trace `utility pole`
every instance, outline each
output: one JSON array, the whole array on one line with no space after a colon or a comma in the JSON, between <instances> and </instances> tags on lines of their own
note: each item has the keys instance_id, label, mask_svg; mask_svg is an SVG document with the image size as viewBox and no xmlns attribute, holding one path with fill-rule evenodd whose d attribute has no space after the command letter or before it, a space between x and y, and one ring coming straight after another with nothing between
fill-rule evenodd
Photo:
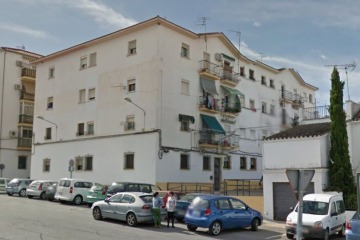
<instances>
[{"instance_id":1,"label":"utility pole","mask_svg":"<svg viewBox=\"0 0 360 240\"><path fill-rule=\"evenodd\" d=\"M338 69L345 69L346 76L346 80L348 96L348 100L350 101L349 85L348 82L348 68L350 72L351 71L352 71L356 68L357 64L354 60L353 63L347 64L329 65L325 65L325 67L334 67Z\"/></svg>"}]
</instances>

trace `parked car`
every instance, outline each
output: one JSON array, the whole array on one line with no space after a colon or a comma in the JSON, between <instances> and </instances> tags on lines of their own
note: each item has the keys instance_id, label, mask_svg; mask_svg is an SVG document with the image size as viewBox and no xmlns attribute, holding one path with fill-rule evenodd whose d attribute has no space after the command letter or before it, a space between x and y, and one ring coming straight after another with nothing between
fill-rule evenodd
<instances>
[{"instance_id":1,"label":"parked car","mask_svg":"<svg viewBox=\"0 0 360 240\"><path fill-rule=\"evenodd\" d=\"M153 196L151 194L139 192L121 192L123 193L118 193L109 198L102 201L95 202L92 207L93 216L95 220L100 220L103 218L109 218L124 221L131 227L135 226L139 223L153 223L153 218L151 210L152 200ZM166 213L165 208L161 208L161 215L162 221L165 217Z\"/></svg>"},{"instance_id":2,"label":"parked car","mask_svg":"<svg viewBox=\"0 0 360 240\"><path fill-rule=\"evenodd\" d=\"M13 178L8 184L6 188L6 191L9 196L12 196L13 194L17 194L22 197L25 197L26 195L26 190L28 186L33 180L29 179L27 179Z\"/></svg>"},{"instance_id":3,"label":"parked car","mask_svg":"<svg viewBox=\"0 0 360 240\"><path fill-rule=\"evenodd\" d=\"M58 182L55 183L47 187L45 191L46 199L49 201L54 201L55 199L55 195L57 188Z\"/></svg>"},{"instance_id":4,"label":"parked car","mask_svg":"<svg viewBox=\"0 0 360 240\"><path fill-rule=\"evenodd\" d=\"M6 193L6 188L8 184L10 181L10 179L6 178L0 178L0 193Z\"/></svg>"},{"instance_id":5,"label":"parked car","mask_svg":"<svg viewBox=\"0 0 360 240\"><path fill-rule=\"evenodd\" d=\"M121 192L139 192L150 193L162 190L157 186L152 184L144 183L124 182L113 182L107 191L107 197L110 197L115 194Z\"/></svg>"},{"instance_id":6,"label":"parked car","mask_svg":"<svg viewBox=\"0 0 360 240\"><path fill-rule=\"evenodd\" d=\"M197 227L208 228L210 234L215 236L220 234L221 231L225 229L242 228L250 227L252 231L257 231L259 226L262 224L263 218L260 212L253 209L237 198L226 196L204 195L195 198L190 205L185 217L185 222L189 231L196 231Z\"/></svg>"},{"instance_id":7,"label":"parked car","mask_svg":"<svg viewBox=\"0 0 360 240\"><path fill-rule=\"evenodd\" d=\"M54 198L62 203L69 202L73 202L74 204L79 205L86 201L87 194L89 190L94 184L95 183L81 179L77 179L63 178L59 180L56 192Z\"/></svg>"},{"instance_id":8,"label":"parked car","mask_svg":"<svg viewBox=\"0 0 360 240\"><path fill-rule=\"evenodd\" d=\"M171 191L170 190L162 190L158 191L160 199L161 198L162 198L163 204L165 207L168 198ZM177 191L172 191L174 194L174 198L175 196L176 200L178 200L185 195L185 193Z\"/></svg>"},{"instance_id":9,"label":"parked car","mask_svg":"<svg viewBox=\"0 0 360 240\"><path fill-rule=\"evenodd\" d=\"M108 185L95 184L95 185L91 187L87 194L87 196L86 201L88 206L91 207L94 202L100 201L105 199L106 197L108 186Z\"/></svg>"},{"instance_id":10,"label":"parked car","mask_svg":"<svg viewBox=\"0 0 360 240\"><path fill-rule=\"evenodd\" d=\"M329 236L336 233L341 236L345 236L345 220L346 222L345 208L342 196L336 193L332 194L328 193L316 193L314 194L308 194L303 197L302 231L302 235L305 237L314 238L329 239ZM296 234L297 219L298 211L298 204L288 216L286 220L286 234L288 239L293 239Z\"/></svg>"},{"instance_id":11,"label":"parked car","mask_svg":"<svg viewBox=\"0 0 360 240\"><path fill-rule=\"evenodd\" d=\"M46 199L46 188L53 184L57 182L56 181L48 180L35 180L27 187L26 192L27 197L30 198L37 197L44 200Z\"/></svg>"},{"instance_id":12,"label":"parked car","mask_svg":"<svg viewBox=\"0 0 360 240\"><path fill-rule=\"evenodd\" d=\"M177 201L174 213L174 217L179 221L184 221L185 215L188 208L191 203L197 196L207 195L203 193L190 193L183 196Z\"/></svg>"},{"instance_id":13,"label":"parked car","mask_svg":"<svg viewBox=\"0 0 360 240\"><path fill-rule=\"evenodd\" d=\"M354 215L346 224L346 229L345 234L346 236L346 240L359 240L360 238L360 213L358 212L354 214Z\"/></svg>"}]
</instances>

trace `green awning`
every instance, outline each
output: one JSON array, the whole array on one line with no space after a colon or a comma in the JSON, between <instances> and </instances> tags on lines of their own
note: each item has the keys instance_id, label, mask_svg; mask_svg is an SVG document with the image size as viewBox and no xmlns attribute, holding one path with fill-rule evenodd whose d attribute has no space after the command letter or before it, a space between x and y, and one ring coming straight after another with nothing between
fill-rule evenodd
<instances>
[{"instance_id":1,"label":"green awning","mask_svg":"<svg viewBox=\"0 0 360 240\"><path fill-rule=\"evenodd\" d=\"M222 52L223 57L231 61L235 61L235 58L229 56L223 53Z\"/></svg>"},{"instance_id":2,"label":"green awning","mask_svg":"<svg viewBox=\"0 0 360 240\"><path fill-rule=\"evenodd\" d=\"M215 82L214 81L203 78L200 78L201 85L204 91L210 93L214 95L218 95L216 88Z\"/></svg>"},{"instance_id":3,"label":"green awning","mask_svg":"<svg viewBox=\"0 0 360 240\"><path fill-rule=\"evenodd\" d=\"M207 128L220 133L225 134L225 131L221 125L216 118L211 116L200 114L201 118L203 122L207 127Z\"/></svg>"},{"instance_id":4,"label":"green awning","mask_svg":"<svg viewBox=\"0 0 360 240\"><path fill-rule=\"evenodd\" d=\"M179 121L191 121L193 123L195 122L195 118L194 117L189 115L179 114Z\"/></svg>"},{"instance_id":5,"label":"green awning","mask_svg":"<svg viewBox=\"0 0 360 240\"><path fill-rule=\"evenodd\" d=\"M225 86L221 86L224 90L228 92L229 94L236 95L244 96L245 95L236 89L232 88L230 88Z\"/></svg>"}]
</instances>

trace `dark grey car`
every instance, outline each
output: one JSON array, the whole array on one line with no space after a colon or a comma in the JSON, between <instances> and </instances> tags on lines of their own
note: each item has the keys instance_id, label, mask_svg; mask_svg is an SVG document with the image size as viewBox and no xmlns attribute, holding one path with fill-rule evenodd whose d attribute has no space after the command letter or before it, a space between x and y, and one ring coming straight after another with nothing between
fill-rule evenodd
<instances>
[{"instance_id":1,"label":"dark grey car","mask_svg":"<svg viewBox=\"0 0 360 240\"><path fill-rule=\"evenodd\" d=\"M27 179L13 178L9 183L6 188L6 191L9 196L11 196L14 194L16 194L22 197L25 197L26 195L26 190L27 188L33 180L29 179Z\"/></svg>"}]
</instances>

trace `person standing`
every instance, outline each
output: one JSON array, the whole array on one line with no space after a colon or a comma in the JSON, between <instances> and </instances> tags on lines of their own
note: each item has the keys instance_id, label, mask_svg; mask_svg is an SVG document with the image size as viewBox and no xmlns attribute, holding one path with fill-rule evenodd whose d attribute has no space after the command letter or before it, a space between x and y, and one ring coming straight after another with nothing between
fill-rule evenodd
<instances>
[{"instance_id":1,"label":"person standing","mask_svg":"<svg viewBox=\"0 0 360 240\"><path fill-rule=\"evenodd\" d=\"M160 228L161 226L161 216L160 209L162 202L159 196L157 195L160 193L156 192L153 195L152 204L153 202L152 212L154 220L154 226Z\"/></svg>"},{"instance_id":2,"label":"person standing","mask_svg":"<svg viewBox=\"0 0 360 240\"><path fill-rule=\"evenodd\" d=\"M169 196L166 203L167 215L167 228L169 228L169 227L170 219L172 223L172 227L175 228L174 223L174 213L176 205L176 199L173 192L171 191L169 194Z\"/></svg>"}]
</instances>

